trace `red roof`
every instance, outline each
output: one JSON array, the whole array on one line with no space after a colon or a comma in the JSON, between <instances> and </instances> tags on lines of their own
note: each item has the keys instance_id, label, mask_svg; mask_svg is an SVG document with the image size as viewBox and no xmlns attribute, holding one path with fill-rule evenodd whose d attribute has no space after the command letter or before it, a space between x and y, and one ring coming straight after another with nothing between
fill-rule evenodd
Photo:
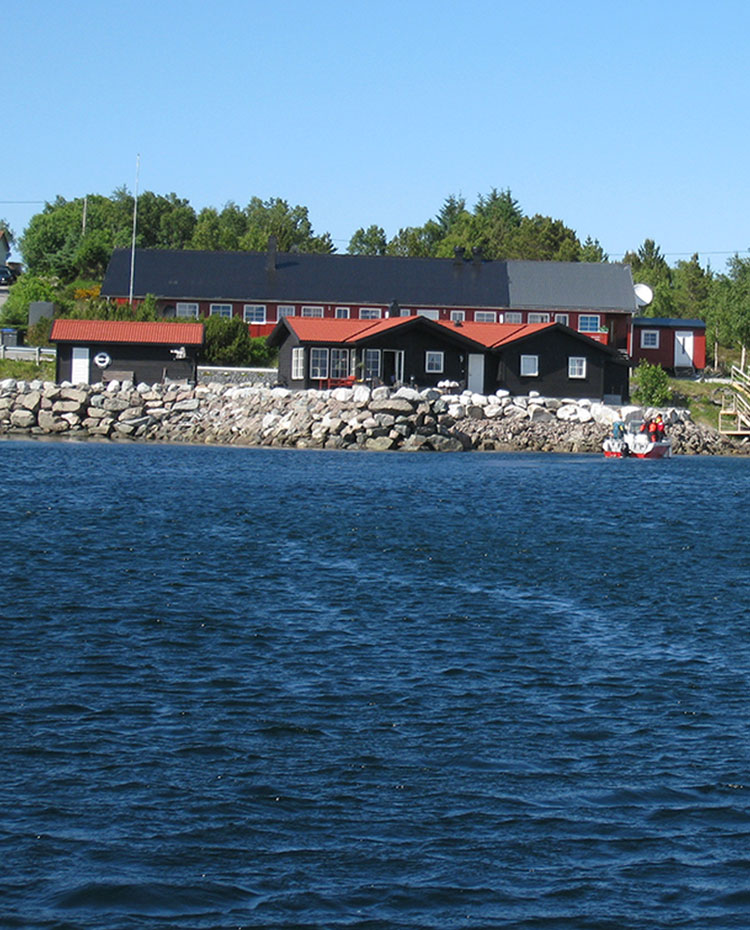
<instances>
[{"instance_id":1,"label":"red roof","mask_svg":"<svg viewBox=\"0 0 750 930\"><path fill-rule=\"evenodd\" d=\"M203 345L204 328L202 323L176 323L58 319L53 324L50 340L58 342L120 343Z\"/></svg>"},{"instance_id":2,"label":"red roof","mask_svg":"<svg viewBox=\"0 0 750 930\"><path fill-rule=\"evenodd\" d=\"M416 316L368 320L289 317L285 318L287 324L302 342L325 342L338 343L355 342L362 338L377 335L385 331L412 323L417 319L427 319ZM454 335L461 336L487 348L497 347L529 336L539 331L557 326L557 323L525 324L518 324L463 322L459 325L454 322L434 321L432 325L438 325Z\"/></svg>"},{"instance_id":3,"label":"red roof","mask_svg":"<svg viewBox=\"0 0 750 930\"><path fill-rule=\"evenodd\" d=\"M524 324L498 323L462 322L458 327L455 322L437 321L441 326L451 331L464 336L488 348L501 346L529 336L535 333L559 325L554 323Z\"/></svg>"}]
</instances>

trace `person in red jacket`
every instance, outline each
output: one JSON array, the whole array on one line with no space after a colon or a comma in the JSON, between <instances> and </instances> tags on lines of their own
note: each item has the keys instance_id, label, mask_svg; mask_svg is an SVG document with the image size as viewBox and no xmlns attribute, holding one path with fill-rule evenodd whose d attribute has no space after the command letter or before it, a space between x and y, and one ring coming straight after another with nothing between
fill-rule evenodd
<instances>
[{"instance_id":1,"label":"person in red jacket","mask_svg":"<svg viewBox=\"0 0 750 930\"><path fill-rule=\"evenodd\" d=\"M649 420L648 429L648 434L650 442L655 442L659 441L659 429L658 424L656 419Z\"/></svg>"}]
</instances>

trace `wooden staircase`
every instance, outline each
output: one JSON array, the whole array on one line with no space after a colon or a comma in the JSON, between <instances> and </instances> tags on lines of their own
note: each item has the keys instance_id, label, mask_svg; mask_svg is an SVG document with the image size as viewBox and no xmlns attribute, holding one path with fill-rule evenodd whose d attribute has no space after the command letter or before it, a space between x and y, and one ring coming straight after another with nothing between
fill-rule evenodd
<instances>
[{"instance_id":1,"label":"wooden staircase","mask_svg":"<svg viewBox=\"0 0 750 930\"><path fill-rule=\"evenodd\" d=\"M719 431L725 435L750 436L750 373L744 371L736 366L732 366L731 373L731 387L725 391L721 410L719 414Z\"/></svg>"}]
</instances>

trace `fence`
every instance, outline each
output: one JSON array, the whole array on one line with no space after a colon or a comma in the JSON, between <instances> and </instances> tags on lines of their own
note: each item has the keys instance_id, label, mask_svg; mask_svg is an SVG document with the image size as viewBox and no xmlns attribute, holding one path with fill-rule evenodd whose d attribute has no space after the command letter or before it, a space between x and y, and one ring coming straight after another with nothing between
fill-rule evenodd
<instances>
[{"instance_id":1,"label":"fence","mask_svg":"<svg viewBox=\"0 0 750 930\"><path fill-rule=\"evenodd\" d=\"M10 346L0 345L0 359L10 359L35 361L38 365L39 361L56 360L56 348L51 348Z\"/></svg>"}]
</instances>

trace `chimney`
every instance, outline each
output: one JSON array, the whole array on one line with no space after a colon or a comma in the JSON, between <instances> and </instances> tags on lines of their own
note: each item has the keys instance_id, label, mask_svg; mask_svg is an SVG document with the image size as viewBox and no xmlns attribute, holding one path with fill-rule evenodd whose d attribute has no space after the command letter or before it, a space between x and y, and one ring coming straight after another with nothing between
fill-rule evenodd
<instances>
[{"instance_id":1,"label":"chimney","mask_svg":"<svg viewBox=\"0 0 750 930\"><path fill-rule=\"evenodd\" d=\"M390 303L387 314L389 318L396 318L400 316L400 308L397 300L395 299Z\"/></svg>"},{"instance_id":2,"label":"chimney","mask_svg":"<svg viewBox=\"0 0 750 930\"><path fill-rule=\"evenodd\" d=\"M454 249L454 263L456 266L460 266L464 259L464 248L460 246L456 246Z\"/></svg>"},{"instance_id":3,"label":"chimney","mask_svg":"<svg viewBox=\"0 0 750 930\"><path fill-rule=\"evenodd\" d=\"M268 248L266 262L266 270L269 274L275 272L276 268L277 240L276 236L270 235L268 241Z\"/></svg>"},{"instance_id":4,"label":"chimney","mask_svg":"<svg viewBox=\"0 0 750 930\"><path fill-rule=\"evenodd\" d=\"M483 259L483 251L481 246L473 246L472 249L472 255L475 265L481 263Z\"/></svg>"}]
</instances>

